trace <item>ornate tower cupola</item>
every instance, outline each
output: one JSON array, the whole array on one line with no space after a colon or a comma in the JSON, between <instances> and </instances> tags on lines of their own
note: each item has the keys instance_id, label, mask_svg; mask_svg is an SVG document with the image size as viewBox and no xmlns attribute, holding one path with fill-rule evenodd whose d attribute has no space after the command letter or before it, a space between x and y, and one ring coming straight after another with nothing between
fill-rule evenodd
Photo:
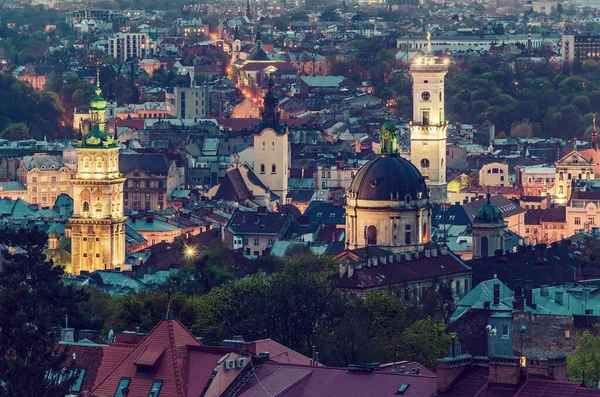
<instances>
[{"instance_id":1,"label":"ornate tower cupola","mask_svg":"<svg viewBox=\"0 0 600 397\"><path fill-rule=\"evenodd\" d=\"M493 256L496 250L504 250L504 233L506 230L506 223L499 208L491 203L491 196L488 192L487 197L487 201L483 206L478 209L472 222L472 236L473 258L477 258Z\"/></svg>"}]
</instances>

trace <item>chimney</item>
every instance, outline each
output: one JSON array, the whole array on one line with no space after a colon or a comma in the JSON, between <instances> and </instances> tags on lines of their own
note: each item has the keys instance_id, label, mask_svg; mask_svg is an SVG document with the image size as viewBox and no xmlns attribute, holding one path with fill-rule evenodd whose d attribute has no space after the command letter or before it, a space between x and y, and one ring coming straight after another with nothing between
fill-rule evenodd
<instances>
[{"instance_id":1,"label":"chimney","mask_svg":"<svg viewBox=\"0 0 600 397\"><path fill-rule=\"evenodd\" d=\"M408 252L406 253L405 254L405 260L407 261L411 261L411 254L412 253Z\"/></svg>"},{"instance_id":2,"label":"chimney","mask_svg":"<svg viewBox=\"0 0 600 397\"><path fill-rule=\"evenodd\" d=\"M383 265L387 264L387 256L383 256L379 258L379 262L382 266Z\"/></svg>"},{"instance_id":3,"label":"chimney","mask_svg":"<svg viewBox=\"0 0 600 397\"><path fill-rule=\"evenodd\" d=\"M549 356L547 360L548 364L548 377L553 378L551 379L566 381L567 379L567 360L566 355L562 354L555 355Z\"/></svg>"},{"instance_id":4,"label":"chimney","mask_svg":"<svg viewBox=\"0 0 600 397\"><path fill-rule=\"evenodd\" d=\"M432 248L431 251L431 256L433 257L437 257L438 251L437 253L437 248Z\"/></svg>"},{"instance_id":5,"label":"chimney","mask_svg":"<svg viewBox=\"0 0 600 397\"><path fill-rule=\"evenodd\" d=\"M378 264L378 258L376 257L372 257L371 260L371 266L377 266Z\"/></svg>"},{"instance_id":6,"label":"chimney","mask_svg":"<svg viewBox=\"0 0 600 397\"><path fill-rule=\"evenodd\" d=\"M396 253L395 256L396 262L400 263L401 262L402 254L400 253Z\"/></svg>"},{"instance_id":7,"label":"chimney","mask_svg":"<svg viewBox=\"0 0 600 397\"><path fill-rule=\"evenodd\" d=\"M388 263L391 264L394 262L394 255L392 254L390 254L388 258Z\"/></svg>"},{"instance_id":8,"label":"chimney","mask_svg":"<svg viewBox=\"0 0 600 397\"><path fill-rule=\"evenodd\" d=\"M525 282L525 301L526 305L532 307L533 303L533 296L532 291L533 283L530 279Z\"/></svg>"},{"instance_id":9,"label":"chimney","mask_svg":"<svg viewBox=\"0 0 600 397\"><path fill-rule=\"evenodd\" d=\"M431 250L429 249L425 249L424 254L425 252L425 257L428 258L430 258L431 254Z\"/></svg>"},{"instance_id":10,"label":"chimney","mask_svg":"<svg viewBox=\"0 0 600 397\"><path fill-rule=\"evenodd\" d=\"M495 305L499 305L500 301L500 287L499 283L495 283L493 286L493 304Z\"/></svg>"},{"instance_id":11,"label":"chimney","mask_svg":"<svg viewBox=\"0 0 600 397\"><path fill-rule=\"evenodd\" d=\"M457 378L459 378L462 373L470 368L472 363L472 358L468 354L455 357L448 357L443 359L437 360L437 368L436 372L437 376L437 390L440 395L447 391Z\"/></svg>"},{"instance_id":12,"label":"chimney","mask_svg":"<svg viewBox=\"0 0 600 397\"><path fill-rule=\"evenodd\" d=\"M563 305L563 291L555 291L555 299L554 299L557 304L562 305Z\"/></svg>"},{"instance_id":13,"label":"chimney","mask_svg":"<svg viewBox=\"0 0 600 397\"><path fill-rule=\"evenodd\" d=\"M63 342L75 342L75 329L73 328L62 328L61 331L61 336L60 341Z\"/></svg>"},{"instance_id":14,"label":"chimney","mask_svg":"<svg viewBox=\"0 0 600 397\"><path fill-rule=\"evenodd\" d=\"M447 246L444 246L440 247L440 254L443 255L447 255L448 251L448 250Z\"/></svg>"},{"instance_id":15,"label":"chimney","mask_svg":"<svg viewBox=\"0 0 600 397\"><path fill-rule=\"evenodd\" d=\"M501 357L493 357L490 364L488 378L490 383L493 383L505 385L518 385L520 378L520 358L513 356L503 356Z\"/></svg>"}]
</instances>

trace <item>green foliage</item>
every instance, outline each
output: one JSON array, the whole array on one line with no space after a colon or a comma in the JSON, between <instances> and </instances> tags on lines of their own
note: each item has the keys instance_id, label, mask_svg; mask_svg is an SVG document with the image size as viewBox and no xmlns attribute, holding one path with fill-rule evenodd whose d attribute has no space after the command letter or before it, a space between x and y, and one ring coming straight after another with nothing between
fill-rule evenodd
<instances>
[{"instance_id":1,"label":"green foliage","mask_svg":"<svg viewBox=\"0 0 600 397\"><path fill-rule=\"evenodd\" d=\"M567 371L569 379L575 381L583 381L587 387L596 387L600 381L600 336L594 336L590 331L585 330L578 342L574 352L567 357ZM597 324L595 327L598 328Z\"/></svg>"},{"instance_id":2,"label":"green foliage","mask_svg":"<svg viewBox=\"0 0 600 397\"><path fill-rule=\"evenodd\" d=\"M76 314L76 304L86 299L85 294L80 290L65 286L61 282L63 268L53 266L52 262L48 261L43 253L47 239L46 234L35 229L31 230L20 229L16 230L5 229L0 232L0 241L11 247L16 247L14 252L3 252L4 260L0 281L0 395L7 397L51 397L67 395L77 375L76 370L70 373L62 370L64 364L69 352L57 344L60 336L56 329L63 323L64 315Z\"/></svg>"},{"instance_id":3,"label":"green foliage","mask_svg":"<svg viewBox=\"0 0 600 397\"><path fill-rule=\"evenodd\" d=\"M64 114L64 109L58 97L50 92L37 91L26 84L17 80L10 75L0 74L0 96L6 100L0 101L0 129L4 133L5 129L11 125L15 125L6 134L25 135L25 130L19 124L24 123L28 129L31 137L41 140L46 136L50 137L63 135L64 131L61 121Z\"/></svg>"},{"instance_id":4,"label":"green foliage","mask_svg":"<svg viewBox=\"0 0 600 397\"><path fill-rule=\"evenodd\" d=\"M17 123L11 124L0 133L0 137L7 140L14 141L25 140L31 138L31 135L29 129L25 123L21 122Z\"/></svg>"},{"instance_id":5,"label":"green foliage","mask_svg":"<svg viewBox=\"0 0 600 397\"><path fill-rule=\"evenodd\" d=\"M451 343L451 335L445 332L445 324L433 322L431 318L429 317L417 321L406 329L402 336L402 349L403 359L408 360L415 360L430 369L435 369L437 359L444 357L448 354L448 349Z\"/></svg>"},{"instance_id":6,"label":"green foliage","mask_svg":"<svg viewBox=\"0 0 600 397\"><path fill-rule=\"evenodd\" d=\"M588 61L572 68L566 67L562 70L552 67L550 63L536 64L514 61L510 64L496 63L493 58L472 60L451 69L446 80L446 109L447 117L451 122L480 123L488 120L496 125L496 131L523 137L535 136L571 139L575 136L582 138L592 122L585 115L600 112L599 94L600 65L594 61ZM522 123L525 118L528 122Z\"/></svg>"}]
</instances>

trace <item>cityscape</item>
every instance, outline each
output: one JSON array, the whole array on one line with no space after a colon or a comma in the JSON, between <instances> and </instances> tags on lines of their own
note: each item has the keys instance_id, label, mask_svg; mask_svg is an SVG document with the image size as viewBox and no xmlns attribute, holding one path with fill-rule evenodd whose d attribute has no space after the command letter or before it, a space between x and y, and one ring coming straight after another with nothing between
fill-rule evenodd
<instances>
[{"instance_id":1,"label":"cityscape","mask_svg":"<svg viewBox=\"0 0 600 397\"><path fill-rule=\"evenodd\" d=\"M593 0L481 0L472 2L432 0L85 0L2 0L0 10L0 397L484 397L600 396L600 70L600 2Z\"/></svg>"}]
</instances>

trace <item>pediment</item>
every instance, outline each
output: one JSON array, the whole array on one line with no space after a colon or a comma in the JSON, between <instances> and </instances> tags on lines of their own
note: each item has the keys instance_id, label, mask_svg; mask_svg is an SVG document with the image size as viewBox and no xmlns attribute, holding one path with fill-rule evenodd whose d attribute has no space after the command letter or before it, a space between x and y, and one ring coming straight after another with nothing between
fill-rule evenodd
<instances>
[{"instance_id":1,"label":"pediment","mask_svg":"<svg viewBox=\"0 0 600 397\"><path fill-rule=\"evenodd\" d=\"M574 150L564 156L555 163L556 166L563 166L584 165L593 165L593 163L588 159L583 156L580 152Z\"/></svg>"}]
</instances>

